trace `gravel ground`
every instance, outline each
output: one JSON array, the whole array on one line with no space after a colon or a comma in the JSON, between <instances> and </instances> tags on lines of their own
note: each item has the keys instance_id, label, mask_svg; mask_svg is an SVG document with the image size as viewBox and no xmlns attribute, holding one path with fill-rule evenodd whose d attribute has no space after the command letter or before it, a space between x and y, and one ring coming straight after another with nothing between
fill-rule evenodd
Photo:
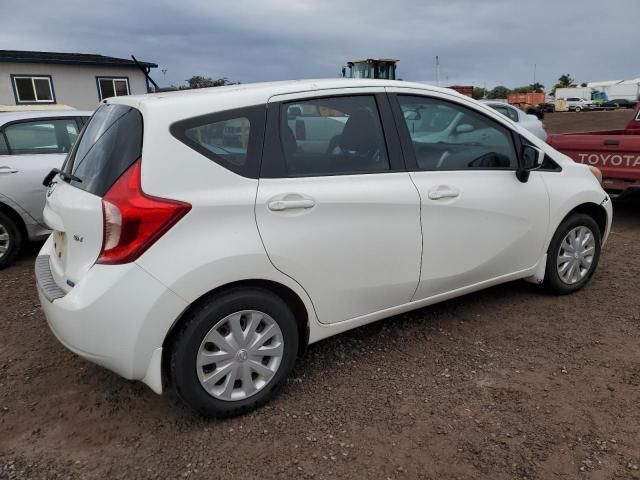
<instances>
[{"instance_id":1,"label":"gravel ground","mask_svg":"<svg viewBox=\"0 0 640 480\"><path fill-rule=\"evenodd\" d=\"M514 282L357 329L311 346L280 394L270 405L243 417L222 421L202 420L169 397L155 395L143 384L127 381L70 353L50 334L38 304L32 271L37 245L23 255L18 263L0 274L0 478L287 478L556 479L640 479L640 236L640 199L617 201L613 230L595 277L585 289L571 296L552 297L523 282ZM616 123L610 113L594 112L600 122ZM551 114L569 119L591 114Z\"/></svg>"}]
</instances>

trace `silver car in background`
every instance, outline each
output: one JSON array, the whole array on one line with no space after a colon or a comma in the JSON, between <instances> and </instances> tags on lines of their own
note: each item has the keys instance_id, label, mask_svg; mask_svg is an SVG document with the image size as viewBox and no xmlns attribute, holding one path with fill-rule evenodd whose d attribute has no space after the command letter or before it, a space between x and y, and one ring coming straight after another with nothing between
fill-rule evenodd
<instances>
[{"instance_id":1,"label":"silver car in background","mask_svg":"<svg viewBox=\"0 0 640 480\"><path fill-rule=\"evenodd\" d=\"M518 123L543 141L546 141L548 135L543 123L534 115L528 114L521 110L513 106L503 102L482 100L482 102L511 120Z\"/></svg>"},{"instance_id":2,"label":"silver car in background","mask_svg":"<svg viewBox=\"0 0 640 480\"><path fill-rule=\"evenodd\" d=\"M61 167L66 155L71 149L82 127L92 113L88 111L67 110L61 111L48 110L44 111L0 112L0 269L9 265L16 256L25 240L35 240L42 239L50 233L44 222L42 214L45 203L47 189L43 185L43 179L52 169Z\"/></svg>"}]
</instances>

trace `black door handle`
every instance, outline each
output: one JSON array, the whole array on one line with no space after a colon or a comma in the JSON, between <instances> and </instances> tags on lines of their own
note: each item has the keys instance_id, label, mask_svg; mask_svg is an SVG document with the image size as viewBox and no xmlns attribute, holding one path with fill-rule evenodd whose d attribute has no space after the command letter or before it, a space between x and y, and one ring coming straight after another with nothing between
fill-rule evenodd
<instances>
[{"instance_id":1,"label":"black door handle","mask_svg":"<svg viewBox=\"0 0 640 480\"><path fill-rule=\"evenodd\" d=\"M620 141L616 139L608 139L604 140L604 145L611 146L615 146L619 145Z\"/></svg>"}]
</instances>

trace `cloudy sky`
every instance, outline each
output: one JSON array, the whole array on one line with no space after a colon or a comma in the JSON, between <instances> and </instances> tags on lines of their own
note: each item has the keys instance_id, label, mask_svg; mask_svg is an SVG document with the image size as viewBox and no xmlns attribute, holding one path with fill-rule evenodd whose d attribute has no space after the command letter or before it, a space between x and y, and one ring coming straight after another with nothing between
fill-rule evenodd
<instances>
[{"instance_id":1,"label":"cloudy sky","mask_svg":"<svg viewBox=\"0 0 640 480\"><path fill-rule=\"evenodd\" d=\"M435 81L435 55L440 57L442 84L469 84L492 87L498 84L514 87L532 83L536 64L536 79L549 88L561 73L570 73L579 82L640 77L640 36L637 23L640 13L640 0L568 0L525 2L510 0L211 0L116 0L97 2L90 0L49 0L45 2L0 0L2 27L0 31L0 49L82 52L127 57L133 53L138 59L157 63L160 67L151 74L159 84L176 84L195 74L246 82L301 78L336 77L348 59L366 57L390 57L400 59L397 74L405 80ZM161 69L167 70L164 81Z\"/></svg>"}]
</instances>

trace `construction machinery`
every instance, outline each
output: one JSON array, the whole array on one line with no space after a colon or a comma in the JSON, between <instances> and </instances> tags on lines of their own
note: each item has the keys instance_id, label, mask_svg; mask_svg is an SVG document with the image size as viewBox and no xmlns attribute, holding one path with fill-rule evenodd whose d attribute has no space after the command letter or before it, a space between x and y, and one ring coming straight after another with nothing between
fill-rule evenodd
<instances>
[{"instance_id":1,"label":"construction machinery","mask_svg":"<svg viewBox=\"0 0 640 480\"><path fill-rule=\"evenodd\" d=\"M382 79L395 80L396 78L396 65L399 60L393 59L376 59L371 58L367 59L357 60L347 62L347 66L342 68L342 77L347 78Z\"/></svg>"}]
</instances>

